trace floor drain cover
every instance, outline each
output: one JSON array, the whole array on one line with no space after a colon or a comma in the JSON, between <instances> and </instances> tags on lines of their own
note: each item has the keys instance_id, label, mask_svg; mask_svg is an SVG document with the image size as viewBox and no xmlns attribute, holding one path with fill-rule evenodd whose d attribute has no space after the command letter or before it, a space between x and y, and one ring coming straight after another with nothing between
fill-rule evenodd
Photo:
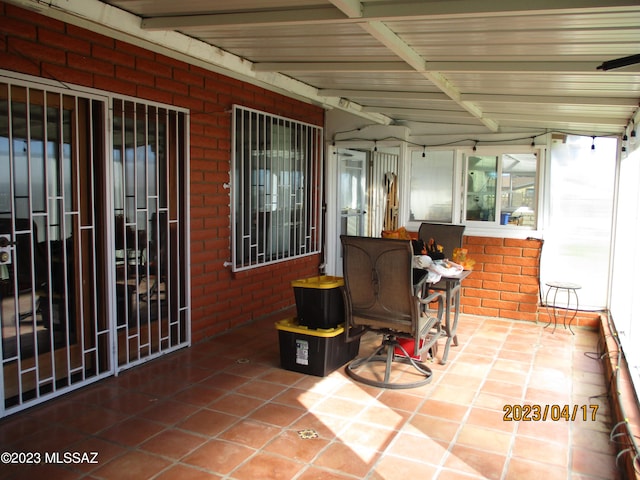
<instances>
[{"instance_id":1,"label":"floor drain cover","mask_svg":"<svg viewBox=\"0 0 640 480\"><path fill-rule=\"evenodd\" d=\"M318 438L318 434L315 430L311 429L305 429L297 432L299 437L302 439L307 439Z\"/></svg>"}]
</instances>

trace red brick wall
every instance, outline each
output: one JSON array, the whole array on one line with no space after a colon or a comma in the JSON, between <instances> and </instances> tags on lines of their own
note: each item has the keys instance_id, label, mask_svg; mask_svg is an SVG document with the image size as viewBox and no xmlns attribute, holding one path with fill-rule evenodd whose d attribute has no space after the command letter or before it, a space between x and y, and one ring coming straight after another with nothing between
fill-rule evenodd
<instances>
[{"instance_id":1,"label":"red brick wall","mask_svg":"<svg viewBox=\"0 0 640 480\"><path fill-rule=\"evenodd\" d=\"M190 109L191 211L192 309L192 337L197 341L239 324L270 314L295 304L290 281L318 274L320 259L316 256L260 268L250 273L235 275L222 264L230 259L230 221L229 192L223 186L229 179L231 151L231 106L235 103L320 126L324 123L324 111L320 108L266 90L141 48L10 5L0 2L0 68L21 73L164 103Z\"/></svg>"},{"instance_id":2,"label":"red brick wall","mask_svg":"<svg viewBox=\"0 0 640 480\"><path fill-rule=\"evenodd\" d=\"M463 247L468 249L468 257L476 261L472 273L463 283L461 302L461 313L500 317L518 320L547 323L549 319L546 308L540 304L539 269L539 260L543 241L535 239L517 239L486 237L464 236ZM599 323L599 313L580 312L572 324L596 328Z\"/></svg>"}]
</instances>

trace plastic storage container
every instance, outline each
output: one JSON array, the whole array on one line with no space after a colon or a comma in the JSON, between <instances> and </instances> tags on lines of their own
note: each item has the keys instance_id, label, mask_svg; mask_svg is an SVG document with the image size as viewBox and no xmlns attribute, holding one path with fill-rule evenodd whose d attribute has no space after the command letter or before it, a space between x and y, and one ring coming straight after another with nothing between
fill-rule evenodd
<instances>
[{"instance_id":1,"label":"plastic storage container","mask_svg":"<svg viewBox=\"0 0 640 480\"><path fill-rule=\"evenodd\" d=\"M344 284L343 277L327 276L318 276L292 281L297 311L297 320L299 325L315 329L327 329L336 327L344 322L344 305L341 288Z\"/></svg>"},{"instance_id":2,"label":"plastic storage container","mask_svg":"<svg viewBox=\"0 0 640 480\"><path fill-rule=\"evenodd\" d=\"M325 376L350 361L359 353L360 338L348 343L345 340L345 332L343 326L330 329L311 329L299 325L295 319L284 319L276 323L279 336L280 358L282 369L318 376Z\"/></svg>"}]
</instances>

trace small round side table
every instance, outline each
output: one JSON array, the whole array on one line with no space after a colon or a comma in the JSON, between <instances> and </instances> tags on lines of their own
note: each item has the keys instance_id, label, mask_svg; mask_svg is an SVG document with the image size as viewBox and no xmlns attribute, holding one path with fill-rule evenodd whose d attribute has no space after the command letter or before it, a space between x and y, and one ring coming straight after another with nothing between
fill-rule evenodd
<instances>
[{"instance_id":1,"label":"small round side table","mask_svg":"<svg viewBox=\"0 0 640 480\"><path fill-rule=\"evenodd\" d=\"M548 327L553 321L554 325L554 332L557 325L558 318L562 316L563 325L565 329L568 327L572 334L575 334L571 328L571 323L576 317L579 308L577 290L581 289L581 285L575 283L565 282L551 281L545 283L548 288L545 298L545 306L549 315L549 323L544 328ZM556 300L557 300L559 290L566 292L566 307L558 307ZM549 302L549 296L553 290L553 304L550 309ZM575 308L571 304L571 299L572 295L575 299ZM563 314L558 312L561 308L564 312Z\"/></svg>"}]
</instances>

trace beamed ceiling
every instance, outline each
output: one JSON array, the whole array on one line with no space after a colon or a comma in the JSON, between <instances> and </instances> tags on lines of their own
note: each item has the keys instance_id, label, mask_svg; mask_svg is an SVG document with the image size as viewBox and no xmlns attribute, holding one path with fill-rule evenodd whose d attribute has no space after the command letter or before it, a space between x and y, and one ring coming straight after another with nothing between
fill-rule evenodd
<instances>
[{"instance_id":1,"label":"beamed ceiling","mask_svg":"<svg viewBox=\"0 0 640 480\"><path fill-rule=\"evenodd\" d=\"M606 61L640 53L640 2L636 0L591 1L587 0L441 0L233 0L54 0L44 3L33 0L19 0L11 2L140 43L195 63L330 108L345 110L377 124L444 124L492 133L528 129L575 132L592 135L621 134L637 111L640 97L640 64L605 71L597 67Z\"/></svg>"}]
</instances>

